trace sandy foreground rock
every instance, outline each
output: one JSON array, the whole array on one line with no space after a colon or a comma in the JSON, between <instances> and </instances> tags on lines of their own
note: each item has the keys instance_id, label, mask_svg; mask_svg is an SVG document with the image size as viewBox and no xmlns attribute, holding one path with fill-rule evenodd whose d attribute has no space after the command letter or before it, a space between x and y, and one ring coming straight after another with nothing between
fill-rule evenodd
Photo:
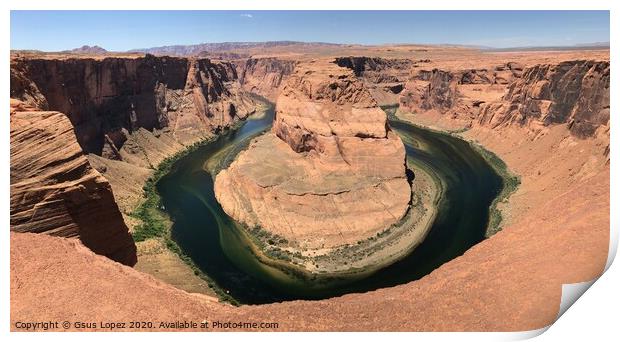
<instances>
[{"instance_id":1,"label":"sandy foreground rock","mask_svg":"<svg viewBox=\"0 0 620 342\"><path fill-rule=\"evenodd\" d=\"M368 91L349 69L339 67L333 63L324 61L299 65L287 81L276 103L277 110L272 130L252 142L247 150L241 152L229 168L220 172L216 177L215 188L216 197L226 212L236 220L250 227L258 226L292 241L300 242L310 248L330 247L353 243L371 236L397 222L406 214L412 191L405 174L405 150L401 139L388 127L386 114L380 109Z\"/></svg>"}]
</instances>

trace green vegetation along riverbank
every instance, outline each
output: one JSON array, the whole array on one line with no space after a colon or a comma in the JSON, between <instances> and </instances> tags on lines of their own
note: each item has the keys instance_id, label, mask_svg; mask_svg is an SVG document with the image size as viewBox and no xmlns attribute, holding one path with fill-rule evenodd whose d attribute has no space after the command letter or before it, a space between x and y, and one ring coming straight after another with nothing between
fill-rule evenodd
<instances>
[{"instance_id":1,"label":"green vegetation along riverbank","mask_svg":"<svg viewBox=\"0 0 620 342\"><path fill-rule=\"evenodd\" d=\"M154 171L152 175L148 178L143 187L143 195L144 199L141 203L129 216L139 219L140 223L133 230L132 235L135 242L142 242L151 239L160 239L169 251L175 254L192 270L194 274L207 283L208 287L217 295L220 300L230 303L234 305L238 305L237 301L224 290L218 286L216 282L200 269L194 262L171 237L171 228L173 224L162 203L161 198L157 190L157 183L165 176L170 173L176 162L184 158L193 153L202 147L212 143L218 136L214 136L197 142L163 160ZM257 113L252 116L259 118L272 106L264 104L258 108ZM246 122L241 121L224 131L235 131Z\"/></svg>"},{"instance_id":2,"label":"green vegetation along riverbank","mask_svg":"<svg viewBox=\"0 0 620 342\"><path fill-rule=\"evenodd\" d=\"M169 173L175 162L195 151L199 148L211 142L214 139L206 139L196 143L181 151L167 158L159 164L157 168L143 186L143 191L144 201L129 215L140 220L140 224L136 226L132 234L134 241L139 242L145 241L149 239L161 239L168 250L176 254L183 262L189 266L196 276L205 281L211 290L217 295L220 300L230 303L234 305L238 305L235 299L229 295L221 288L206 274L197 266L189 256L185 254L178 244L171 238L171 228L173 224L168 215L164 210L160 196L157 190L156 186L160 179Z\"/></svg>"}]
</instances>

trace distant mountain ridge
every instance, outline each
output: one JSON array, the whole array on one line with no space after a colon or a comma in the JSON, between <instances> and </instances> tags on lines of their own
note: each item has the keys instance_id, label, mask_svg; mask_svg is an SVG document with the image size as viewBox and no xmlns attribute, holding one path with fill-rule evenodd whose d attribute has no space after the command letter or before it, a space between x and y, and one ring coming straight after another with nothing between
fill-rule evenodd
<instances>
[{"instance_id":1,"label":"distant mountain ridge","mask_svg":"<svg viewBox=\"0 0 620 342\"><path fill-rule=\"evenodd\" d=\"M610 49L610 42L594 42L592 43L586 43L570 45L546 46L524 46L518 47L498 48L488 47L490 48L485 48L482 50L493 51L542 51L561 50L559 51L568 50L587 50Z\"/></svg>"},{"instance_id":2,"label":"distant mountain ridge","mask_svg":"<svg viewBox=\"0 0 620 342\"><path fill-rule=\"evenodd\" d=\"M83 45L82 47L61 51L63 53L87 54L104 54L108 52L107 50L101 47L96 45L92 46L87 45Z\"/></svg>"},{"instance_id":3,"label":"distant mountain ridge","mask_svg":"<svg viewBox=\"0 0 620 342\"><path fill-rule=\"evenodd\" d=\"M299 50L318 48L365 46L418 46L418 44L408 43L396 43L372 45L317 42L285 41L267 41L265 42L227 42L180 45L171 45L155 47L131 49L123 52L130 53L177 56L181 57L194 56L218 59L232 59L247 58L255 52L260 52L260 49L268 49L290 47ZM554 51L610 49L610 42L595 42L571 45L545 46L528 46L497 48L488 46L476 45L448 44L429 44L427 46L465 48L476 49L489 52L516 51ZM81 47L69 50L58 51L58 53L97 55L104 55L113 52L96 45L85 45ZM49 51L30 49L26 50L11 50L11 52L24 53L44 54Z\"/></svg>"},{"instance_id":4,"label":"distant mountain ridge","mask_svg":"<svg viewBox=\"0 0 620 342\"><path fill-rule=\"evenodd\" d=\"M189 45L175 45L136 49L128 50L129 53L137 52L154 54L159 55L166 54L164 55L186 56L228 51L240 49L259 48L269 48L290 46L301 47L305 46L310 47L330 47L345 46L350 44L343 44L315 42L281 41L268 41L266 42L232 42L210 43L205 43Z\"/></svg>"}]
</instances>

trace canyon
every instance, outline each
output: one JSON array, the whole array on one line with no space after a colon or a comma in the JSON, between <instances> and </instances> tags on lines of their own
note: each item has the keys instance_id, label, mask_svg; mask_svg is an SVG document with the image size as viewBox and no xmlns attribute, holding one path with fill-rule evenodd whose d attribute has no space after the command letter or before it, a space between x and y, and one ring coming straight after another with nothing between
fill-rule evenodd
<instances>
[{"instance_id":1,"label":"canyon","mask_svg":"<svg viewBox=\"0 0 620 342\"><path fill-rule=\"evenodd\" d=\"M535 330L553 322L558 312L562 284L591 280L603 273L609 242L609 166L610 162L609 51L588 51L483 53L470 49L425 46L365 47L322 46L302 56L288 53L280 45L250 58L224 60L146 55L137 57L13 56L11 69L11 320L64 320L71 314L86 320L112 319L119 320L219 320L280 322L278 330L426 330ZM419 280L396 286L316 301L299 301L236 307L219 302L206 291L196 290L196 279L181 261L170 262L188 281L175 287L162 281L168 276L140 267L141 252L163 242L156 239L134 244L129 233L141 223L130 213L142 200L142 186L161 162L197 142L215 137L260 110L261 102L252 92L276 102L276 116L271 131L255 139L216 179L216 193L226 213L248 225L258 224L286 237L304 240L280 221L264 219L269 215L305 220L302 209L314 205L312 200L287 208L246 217L247 213L261 210L261 198L271 200L270 209L292 202L293 196L327 194L340 197L354 189L362 212L350 211L341 223L365 222L370 224L345 230L350 236L320 229L326 224L310 217L300 225L334 245L352 242L402 218L412 192L406 178L403 143L390 129L379 106L398 106L394 116L415 124L455 135L497 154L522 181L515 193L496 204L502 214L501 230ZM362 204L374 198L386 199L391 214ZM314 182L340 170L347 170L334 184ZM335 191L344 176L355 174L344 191ZM367 193L365 189L392 183L383 193ZM154 268L166 274L159 259L153 259ZM272 187L271 197L262 193L265 183Z\"/></svg>"},{"instance_id":2,"label":"canyon","mask_svg":"<svg viewBox=\"0 0 620 342\"><path fill-rule=\"evenodd\" d=\"M289 269L300 274L301 279L323 278L323 284L308 287L338 288L337 281L348 282L402 260L422 242L435 221L437 201L447 201L443 193L447 180L440 180L441 166L422 166L414 161L407 161L405 147L399 135L391 128L386 114L363 83L350 68L340 66L338 61L321 60L298 63L283 85L276 103L275 117L270 131L252 140L227 168L210 170L215 179L214 188L215 196L225 212L241 225L236 230L241 230L258 243L250 243L250 247L261 260L277 269ZM435 258L428 256L417 262L430 262ZM472 209L471 216L482 214ZM277 282L281 288L292 286ZM416 147L410 146L413 155ZM460 201L451 197L453 203Z\"/></svg>"},{"instance_id":3,"label":"canyon","mask_svg":"<svg viewBox=\"0 0 620 342\"><path fill-rule=\"evenodd\" d=\"M65 236L77 236L89 247L98 252L101 245L128 245L134 251L130 264L136 264L136 253L142 257L136 267L151 271L166 266L160 277L171 280L180 273L193 290L207 288L176 255L167 251L161 240L151 240L135 245L128 233L144 224L135 215L135 209L143 200L143 186L156 167L169 157L234 125L256 110L257 102L254 96L242 89L237 79L237 69L232 63L201 58L162 58L149 55L138 57L93 56L77 57L68 54L62 58L12 58L11 63L11 78L12 118L24 115L22 111L59 111L61 129L50 127L49 139L56 139L59 145L65 140L93 178L100 174L98 181L112 190L100 201L95 199L103 196L96 192L85 193L82 206L84 213L98 211L107 219L100 222L108 226L109 232L99 232L98 242L85 235L86 229L71 228L71 233L65 233L53 226L48 229L39 226L38 221L55 221L59 214L54 208L43 210L52 191L62 192L61 182L46 195L27 178L25 189L19 190L15 173L40 163L41 171L57 173L71 189L92 188L77 170L55 170L64 162L62 151L47 157L56 158L47 163L30 155L30 144L37 144L36 133L15 132L31 139L22 143L12 142L12 155L23 155L23 165L18 168L17 159L12 164L12 195L14 205L22 204L11 212L13 218L21 210L21 220L28 224L12 225L10 229L20 231L46 231L51 234ZM117 232L115 226L124 231L124 236ZM20 128L16 121L12 128ZM49 144L48 148L59 148Z\"/></svg>"}]
</instances>

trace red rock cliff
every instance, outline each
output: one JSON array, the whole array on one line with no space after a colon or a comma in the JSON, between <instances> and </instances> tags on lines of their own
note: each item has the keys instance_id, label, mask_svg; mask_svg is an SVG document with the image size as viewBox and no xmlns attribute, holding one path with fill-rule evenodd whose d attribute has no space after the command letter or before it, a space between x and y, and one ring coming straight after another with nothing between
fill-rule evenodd
<instances>
[{"instance_id":1,"label":"red rock cliff","mask_svg":"<svg viewBox=\"0 0 620 342\"><path fill-rule=\"evenodd\" d=\"M506 94L500 103L491 104L482 108L479 123L484 124L489 124L494 127L506 123L526 124L532 122L536 122L546 126L554 124L569 123L571 132L575 135L581 137L592 136L597 128L608 123L610 118L610 62L582 61L567 61L554 65L546 64L533 66L524 70L522 77L511 84Z\"/></svg>"},{"instance_id":2,"label":"red rock cliff","mask_svg":"<svg viewBox=\"0 0 620 342\"><path fill-rule=\"evenodd\" d=\"M542 126L566 123L570 124L571 133L579 137L591 137L598 127L606 125L609 121L609 88L610 66L608 61L593 61L575 60L562 62L555 64L540 64L525 68L517 63L511 62L497 66L493 69L444 70L416 71L400 95L399 103L402 111L420 113L433 110L453 117L459 117L494 127L513 124L521 125ZM493 99L493 93L499 92L499 96Z\"/></svg>"},{"instance_id":3,"label":"red rock cliff","mask_svg":"<svg viewBox=\"0 0 620 342\"><path fill-rule=\"evenodd\" d=\"M106 143L106 135L126 129L129 133L143 127L149 131L156 129L170 131L179 142L191 141L207 132L217 131L246 116L254 110L255 104L250 96L238 88L236 68L228 62L213 62L207 59L196 59L146 56L139 58L119 58L89 59L81 58L59 59L16 59L11 61L11 98L19 99L44 110L56 110L66 114L75 128L78 141L84 150L89 153L101 154Z\"/></svg>"},{"instance_id":4,"label":"red rock cliff","mask_svg":"<svg viewBox=\"0 0 620 342\"><path fill-rule=\"evenodd\" d=\"M11 60L11 230L35 232L79 238L95 252L129 265L136 263L136 248L119 211L119 204L127 214L140 199L142 178L126 174L119 178L115 166L142 174L155 167L166 157L182 149L187 145L233 124L255 110L256 101L238 86L236 68L230 63L198 59L147 56L142 58L15 58ZM110 182L93 169L83 153L100 155L104 158L91 157ZM105 158L123 161L129 164L108 164ZM110 183L121 199L114 198Z\"/></svg>"},{"instance_id":5,"label":"red rock cliff","mask_svg":"<svg viewBox=\"0 0 620 342\"><path fill-rule=\"evenodd\" d=\"M285 78L293 72L298 61L274 58L250 58L246 60L236 62L239 81L243 88L247 90L261 95L273 101L275 101L280 89L280 86Z\"/></svg>"},{"instance_id":6,"label":"red rock cliff","mask_svg":"<svg viewBox=\"0 0 620 342\"><path fill-rule=\"evenodd\" d=\"M79 237L83 243L95 252L132 267L136 262L136 248L116 204L109 183L97 171L92 168L77 142L71 123L64 114L56 112L26 111L11 112L10 122L11 126L10 209L10 231L43 233L63 237Z\"/></svg>"}]
</instances>

